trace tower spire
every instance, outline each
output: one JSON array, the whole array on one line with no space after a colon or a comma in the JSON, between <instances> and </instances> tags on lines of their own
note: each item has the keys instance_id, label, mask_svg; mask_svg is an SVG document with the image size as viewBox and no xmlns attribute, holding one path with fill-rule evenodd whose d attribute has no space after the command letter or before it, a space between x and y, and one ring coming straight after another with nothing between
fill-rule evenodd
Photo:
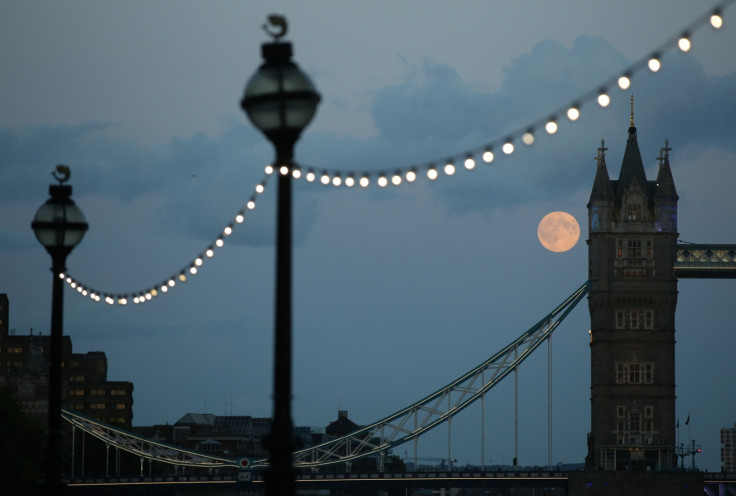
<instances>
[{"instance_id":1,"label":"tower spire","mask_svg":"<svg viewBox=\"0 0 736 496\"><path fill-rule=\"evenodd\" d=\"M630 98L630 127L635 127L634 120L634 98L633 93Z\"/></svg>"}]
</instances>

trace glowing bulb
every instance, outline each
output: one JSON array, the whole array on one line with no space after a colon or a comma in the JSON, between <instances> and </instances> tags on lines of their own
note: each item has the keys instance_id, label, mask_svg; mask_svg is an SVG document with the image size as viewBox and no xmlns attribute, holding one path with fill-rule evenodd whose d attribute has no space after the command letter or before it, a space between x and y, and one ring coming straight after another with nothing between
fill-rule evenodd
<instances>
[{"instance_id":1,"label":"glowing bulb","mask_svg":"<svg viewBox=\"0 0 736 496\"><path fill-rule=\"evenodd\" d=\"M720 11L717 10L711 15L710 20L711 26L715 29L720 29L723 25L723 20L720 14Z\"/></svg>"},{"instance_id":2,"label":"glowing bulb","mask_svg":"<svg viewBox=\"0 0 736 496\"><path fill-rule=\"evenodd\" d=\"M214 255L214 251L210 248L208 248L205 253L205 254L208 258L212 258Z\"/></svg>"},{"instance_id":3,"label":"glowing bulb","mask_svg":"<svg viewBox=\"0 0 736 496\"><path fill-rule=\"evenodd\" d=\"M244 215L242 214L237 214L235 218L235 221L240 224L244 222Z\"/></svg>"},{"instance_id":4,"label":"glowing bulb","mask_svg":"<svg viewBox=\"0 0 736 496\"><path fill-rule=\"evenodd\" d=\"M280 174L284 176L289 174L289 167L285 165L282 165L279 170Z\"/></svg>"},{"instance_id":5,"label":"glowing bulb","mask_svg":"<svg viewBox=\"0 0 736 496\"><path fill-rule=\"evenodd\" d=\"M118 304L121 305L127 305L127 299L125 298L119 298L118 300Z\"/></svg>"},{"instance_id":6,"label":"glowing bulb","mask_svg":"<svg viewBox=\"0 0 736 496\"><path fill-rule=\"evenodd\" d=\"M72 289L76 288L76 284L75 282L71 282L70 285L70 286Z\"/></svg>"},{"instance_id":7,"label":"glowing bulb","mask_svg":"<svg viewBox=\"0 0 736 496\"><path fill-rule=\"evenodd\" d=\"M228 226L224 229L223 233L225 236L229 236L232 232L232 228L229 226Z\"/></svg>"},{"instance_id":8,"label":"glowing bulb","mask_svg":"<svg viewBox=\"0 0 736 496\"><path fill-rule=\"evenodd\" d=\"M361 177L359 182L361 187L365 188L369 186L370 184L370 180L368 175L365 175Z\"/></svg>"},{"instance_id":9,"label":"glowing bulb","mask_svg":"<svg viewBox=\"0 0 736 496\"><path fill-rule=\"evenodd\" d=\"M337 187L338 185L339 187L342 183L341 176L340 178L339 174L337 174L333 177L332 182L332 184Z\"/></svg>"},{"instance_id":10,"label":"glowing bulb","mask_svg":"<svg viewBox=\"0 0 736 496\"><path fill-rule=\"evenodd\" d=\"M292 169L292 177L295 179L300 179L302 174L300 169L296 168Z\"/></svg>"},{"instance_id":11,"label":"glowing bulb","mask_svg":"<svg viewBox=\"0 0 736 496\"><path fill-rule=\"evenodd\" d=\"M690 51L691 47L691 42L687 33L682 35L682 36L678 41L678 48L684 53L686 53Z\"/></svg>"},{"instance_id":12,"label":"glowing bulb","mask_svg":"<svg viewBox=\"0 0 736 496\"><path fill-rule=\"evenodd\" d=\"M648 64L649 69L653 72L657 72L659 71L661 67L661 63L657 56L653 56L653 57L649 59Z\"/></svg>"},{"instance_id":13,"label":"glowing bulb","mask_svg":"<svg viewBox=\"0 0 736 496\"><path fill-rule=\"evenodd\" d=\"M136 305L137 304L141 302L138 296L136 296L137 297L134 297L133 301Z\"/></svg>"},{"instance_id":14,"label":"glowing bulb","mask_svg":"<svg viewBox=\"0 0 736 496\"><path fill-rule=\"evenodd\" d=\"M174 279L170 279L167 284L168 284L168 286L173 288L174 287L176 283L175 283Z\"/></svg>"},{"instance_id":15,"label":"glowing bulb","mask_svg":"<svg viewBox=\"0 0 736 496\"><path fill-rule=\"evenodd\" d=\"M597 101L600 106L605 108L606 107L610 104L610 97L605 92L601 92L598 97Z\"/></svg>"},{"instance_id":16,"label":"glowing bulb","mask_svg":"<svg viewBox=\"0 0 736 496\"><path fill-rule=\"evenodd\" d=\"M182 282L186 282L186 275L183 273L181 273L178 277L179 281Z\"/></svg>"},{"instance_id":17,"label":"glowing bulb","mask_svg":"<svg viewBox=\"0 0 736 496\"><path fill-rule=\"evenodd\" d=\"M427 171L427 175L428 179L433 180L437 179L438 175L437 169L433 166L431 166Z\"/></svg>"},{"instance_id":18,"label":"glowing bulb","mask_svg":"<svg viewBox=\"0 0 736 496\"><path fill-rule=\"evenodd\" d=\"M66 279L66 283L70 284L72 280L71 277L67 277ZM65 275L64 273L60 273L59 276L60 279L65 279Z\"/></svg>"},{"instance_id":19,"label":"glowing bulb","mask_svg":"<svg viewBox=\"0 0 736 496\"><path fill-rule=\"evenodd\" d=\"M514 150L514 146L512 142L508 141L502 145L502 151L507 155L508 155L512 154Z\"/></svg>"},{"instance_id":20,"label":"glowing bulb","mask_svg":"<svg viewBox=\"0 0 736 496\"><path fill-rule=\"evenodd\" d=\"M203 262L202 258L198 257L199 258L195 259L194 264L199 267L200 266L202 266Z\"/></svg>"},{"instance_id":21,"label":"glowing bulb","mask_svg":"<svg viewBox=\"0 0 736 496\"><path fill-rule=\"evenodd\" d=\"M158 295L158 293L156 289L154 287L151 291L151 295L154 297Z\"/></svg>"},{"instance_id":22,"label":"glowing bulb","mask_svg":"<svg viewBox=\"0 0 736 496\"><path fill-rule=\"evenodd\" d=\"M256 205L254 201L253 200L249 200L246 205L246 206L249 210L253 210L254 209Z\"/></svg>"},{"instance_id":23,"label":"glowing bulb","mask_svg":"<svg viewBox=\"0 0 736 496\"><path fill-rule=\"evenodd\" d=\"M165 285L164 284L161 288L161 292L163 293L167 293L168 291L168 287Z\"/></svg>"},{"instance_id":24,"label":"glowing bulb","mask_svg":"<svg viewBox=\"0 0 736 496\"><path fill-rule=\"evenodd\" d=\"M535 140L534 136L531 130L529 130L522 135L522 140L525 145L529 146L533 144Z\"/></svg>"},{"instance_id":25,"label":"glowing bulb","mask_svg":"<svg viewBox=\"0 0 736 496\"><path fill-rule=\"evenodd\" d=\"M219 248L221 248L224 244L224 240L223 242L222 238L218 238L215 242L215 245Z\"/></svg>"},{"instance_id":26,"label":"glowing bulb","mask_svg":"<svg viewBox=\"0 0 736 496\"><path fill-rule=\"evenodd\" d=\"M567 116L569 120L574 122L578 120L580 116L580 112L577 106L571 106L567 111Z\"/></svg>"},{"instance_id":27,"label":"glowing bulb","mask_svg":"<svg viewBox=\"0 0 736 496\"><path fill-rule=\"evenodd\" d=\"M114 303L114 299L112 297L108 296L105 299L106 303L110 304L108 305L113 305Z\"/></svg>"},{"instance_id":28,"label":"glowing bulb","mask_svg":"<svg viewBox=\"0 0 736 496\"><path fill-rule=\"evenodd\" d=\"M392 176L391 181L394 186L398 186L400 185L402 181L402 177L400 173L397 172Z\"/></svg>"},{"instance_id":29,"label":"glowing bulb","mask_svg":"<svg viewBox=\"0 0 736 496\"><path fill-rule=\"evenodd\" d=\"M407 182L411 183L415 181L417 176L416 175L416 171L413 169L406 171L405 177Z\"/></svg>"},{"instance_id":30,"label":"glowing bulb","mask_svg":"<svg viewBox=\"0 0 736 496\"><path fill-rule=\"evenodd\" d=\"M189 271L191 275L196 275L198 273L198 269L195 267L193 266L189 268Z\"/></svg>"},{"instance_id":31,"label":"glowing bulb","mask_svg":"<svg viewBox=\"0 0 736 496\"><path fill-rule=\"evenodd\" d=\"M353 187L355 184L355 179L353 175L351 173L345 180L345 185L348 187Z\"/></svg>"},{"instance_id":32,"label":"glowing bulb","mask_svg":"<svg viewBox=\"0 0 736 496\"><path fill-rule=\"evenodd\" d=\"M448 162L444 167L444 171L446 175L451 176L455 173L455 167L453 163L452 162Z\"/></svg>"},{"instance_id":33,"label":"glowing bulb","mask_svg":"<svg viewBox=\"0 0 736 496\"><path fill-rule=\"evenodd\" d=\"M263 183L259 183L255 188L255 192L259 194L260 194L264 191L265 187ZM293 169L296 171L299 169Z\"/></svg>"},{"instance_id":34,"label":"glowing bulb","mask_svg":"<svg viewBox=\"0 0 736 496\"><path fill-rule=\"evenodd\" d=\"M310 183L315 181L316 177L315 173L311 170L307 172L306 177L307 181L310 182Z\"/></svg>"},{"instance_id":35,"label":"glowing bulb","mask_svg":"<svg viewBox=\"0 0 736 496\"><path fill-rule=\"evenodd\" d=\"M471 170L474 169L476 164L474 159L472 156L468 156L464 161L464 165L467 170Z\"/></svg>"},{"instance_id":36,"label":"glowing bulb","mask_svg":"<svg viewBox=\"0 0 736 496\"><path fill-rule=\"evenodd\" d=\"M320 182L324 185L328 185L330 183L330 179L328 174L327 173L323 173L320 178Z\"/></svg>"},{"instance_id":37,"label":"glowing bulb","mask_svg":"<svg viewBox=\"0 0 736 496\"><path fill-rule=\"evenodd\" d=\"M631 82L630 78L626 75L622 75L618 80L618 85L621 90L627 90L630 86Z\"/></svg>"},{"instance_id":38,"label":"glowing bulb","mask_svg":"<svg viewBox=\"0 0 736 496\"><path fill-rule=\"evenodd\" d=\"M384 174L381 174L378 179L377 183L379 187L386 187L388 183L388 181Z\"/></svg>"},{"instance_id":39,"label":"glowing bulb","mask_svg":"<svg viewBox=\"0 0 736 496\"><path fill-rule=\"evenodd\" d=\"M546 123L545 128L546 132L551 135L555 134L558 130L558 126L557 122L553 119L551 119Z\"/></svg>"},{"instance_id":40,"label":"glowing bulb","mask_svg":"<svg viewBox=\"0 0 736 496\"><path fill-rule=\"evenodd\" d=\"M273 173L274 169L272 165L267 165L264 170L267 175L271 175Z\"/></svg>"},{"instance_id":41,"label":"glowing bulb","mask_svg":"<svg viewBox=\"0 0 736 496\"><path fill-rule=\"evenodd\" d=\"M494 160L494 156L493 152L489 149L484 152L482 157L485 163L490 163Z\"/></svg>"}]
</instances>

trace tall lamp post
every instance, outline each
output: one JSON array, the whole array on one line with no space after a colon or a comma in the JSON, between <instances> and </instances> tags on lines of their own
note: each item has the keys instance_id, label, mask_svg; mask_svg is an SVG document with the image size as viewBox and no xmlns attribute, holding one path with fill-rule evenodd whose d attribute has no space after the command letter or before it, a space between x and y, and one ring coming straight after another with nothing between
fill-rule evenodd
<instances>
[{"instance_id":1,"label":"tall lamp post","mask_svg":"<svg viewBox=\"0 0 736 496\"><path fill-rule=\"evenodd\" d=\"M292 258L292 233L291 176L294 146L304 128L309 124L315 114L320 97L308 76L291 60L292 48L290 43L280 41L287 31L286 20L280 16L270 16L268 21L280 31L276 33L266 30L273 36L274 42L262 44L263 63L247 83L241 105L251 121L274 144L276 155L275 167L278 172L277 234L276 255L273 410L272 430L265 444L269 452L269 467L266 473L266 488L268 496L286 496L295 494L295 474L292 455L295 445L291 407L292 373L291 369L292 355L292 292L291 288Z\"/></svg>"},{"instance_id":2,"label":"tall lamp post","mask_svg":"<svg viewBox=\"0 0 736 496\"><path fill-rule=\"evenodd\" d=\"M49 187L50 198L37 211L31 226L37 238L51 256L53 280L52 287L51 333L49 359L48 426L46 459L44 487L45 493L51 495L62 494L64 484L62 479L61 422L63 322L63 275L67 256L83 237L88 227L82 212L71 199L72 187L64 184L70 176L69 167L59 165L53 175L60 183Z\"/></svg>"}]
</instances>

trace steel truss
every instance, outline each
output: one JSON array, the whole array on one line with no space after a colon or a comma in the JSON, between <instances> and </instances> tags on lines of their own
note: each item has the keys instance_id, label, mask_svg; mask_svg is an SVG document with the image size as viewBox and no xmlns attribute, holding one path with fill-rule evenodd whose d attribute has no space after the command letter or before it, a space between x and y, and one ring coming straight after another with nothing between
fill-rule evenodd
<instances>
[{"instance_id":1,"label":"steel truss","mask_svg":"<svg viewBox=\"0 0 736 496\"><path fill-rule=\"evenodd\" d=\"M179 466L207 468L233 468L238 467L237 461L232 459L216 457L146 438L104 423L69 409L62 409L62 417L74 426L110 445L138 456L142 459L156 461Z\"/></svg>"},{"instance_id":2,"label":"steel truss","mask_svg":"<svg viewBox=\"0 0 736 496\"><path fill-rule=\"evenodd\" d=\"M545 341L588 291L589 282L586 282L561 304L535 325L492 357L444 387L421 400L381 420L343 437L294 453L294 466L299 467L317 467L342 462L349 462L367 456L377 454L384 455L391 449L416 438L455 416L481 397L522 363L539 345ZM254 460L253 467L266 466L267 460Z\"/></svg>"},{"instance_id":3,"label":"steel truss","mask_svg":"<svg viewBox=\"0 0 736 496\"><path fill-rule=\"evenodd\" d=\"M313 468L339 463L349 463L357 459L377 454L382 456L395 447L417 438L426 432L451 419L486 393L520 365L530 354L552 334L557 327L588 292L590 282L586 282L550 313L511 343L490 358L444 387L415 403L385 418L342 437L294 453L294 466L298 468ZM238 460L216 457L148 439L100 422L74 411L63 409L62 417L75 426L105 442L146 459L182 466L212 468L241 467ZM268 466L268 459L248 460L247 468L256 469Z\"/></svg>"}]
</instances>

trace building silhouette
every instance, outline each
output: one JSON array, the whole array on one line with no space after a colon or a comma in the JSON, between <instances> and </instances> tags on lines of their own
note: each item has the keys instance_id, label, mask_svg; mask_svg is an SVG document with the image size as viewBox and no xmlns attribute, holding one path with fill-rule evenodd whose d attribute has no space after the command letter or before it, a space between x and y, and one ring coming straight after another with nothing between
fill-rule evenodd
<instances>
[{"instance_id":1,"label":"building silhouette","mask_svg":"<svg viewBox=\"0 0 736 496\"><path fill-rule=\"evenodd\" d=\"M677 279L674 269L677 247L677 207L678 197L670 168L668 143L660 150L658 175L655 181L647 180L640 152L634 122L632 97L631 119L625 151L618 179L611 180L608 173L603 142L598 150L597 168L589 203L589 294L591 366L591 430L588 441L587 468L613 471L657 471L674 469L677 465L675 427L675 311L677 300Z\"/></svg>"},{"instance_id":2,"label":"building silhouette","mask_svg":"<svg viewBox=\"0 0 736 496\"><path fill-rule=\"evenodd\" d=\"M125 381L108 381L107 376L107 358L104 352L73 353L72 339L66 334L63 338L62 357L62 397L63 405L106 423L130 427L133 419L133 383ZM9 298L3 292L0 296L0 390L6 390L20 402L23 411L30 419L45 423L48 413L48 372L50 336L45 336L31 329L27 335L17 335L9 328Z\"/></svg>"},{"instance_id":3,"label":"building silhouette","mask_svg":"<svg viewBox=\"0 0 736 496\"><path fill-rule=\"evenodd\" d=\"M736 472L736 422L732 428L723 428L720 433L721 439L721 468L722 472L732 473Z\"/></svg>"}]
</instances>

